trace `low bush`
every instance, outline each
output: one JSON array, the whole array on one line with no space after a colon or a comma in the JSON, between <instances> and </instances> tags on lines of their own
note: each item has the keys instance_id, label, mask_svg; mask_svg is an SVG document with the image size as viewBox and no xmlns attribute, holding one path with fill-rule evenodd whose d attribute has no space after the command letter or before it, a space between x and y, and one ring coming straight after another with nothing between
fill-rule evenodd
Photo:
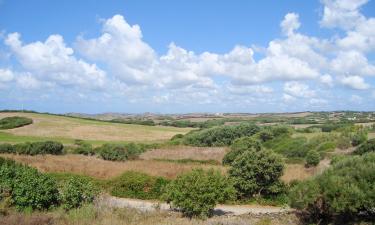
<instances>
[{"instance_id":1,"label":"low bush","mask_svg":"<svg viewBox=\"0 0 375 225\"><path fill-rule=\"evenodd\" d=\"M367 141L355 149L354 154L361 155L366 154L364 153L375 152L375 139L371 139Z\"/></svg>"},{"instance_id":2,"label":"low bush","mask_svg":"<svg viewBox=\"0 0 375 225\"><path fill-rule=\"evenodd\" d=\"M153 177L142 173L130 171L126 172L112 180L108 185L110 188L110 192L113 196L122 197L144 199L159 199L163 193L165 187L170 181L166 179L161 177Z\"/></svg>"},{"instance_id":3,"label":"low bush","mask_svg":"<svg viewBox=\"0 0 375 225\"><path fill-rule=\"evenodd\" d=\"M58 205L59 195L56 183L52 178L37 171L36 169L18 164L11 160L0 159L0 186L5 187L9 190L11 197L11 201L14 206L19 210L30 209L44 210Z\"/></svg>"},{"instance_id":4,"label":"low bush","mask_svg":"<svg viewBox=\"0 0 375 225\"><path fill-rule=\"evenodd\" d=\"M320 154L315 150L310 150L307 154L305 159L306 163L306 165L307 167L316 166L319 164L320 160Z\"/></svg>"},{"instance_id":5,"label":"low bush","mask_svg":"<svg viewBox=\"0 0 375 225\"><path fill-rule=\"evenodd\" d=\"M221 203L227 200L231 200L235 195L235 191L231 182L228 178L220 174L220 172L212 170L204 171L201 169L194 169L193 171L180 175L166 187L166 192L163 196L166 201L171 203L172 206L179 209L187 216L191 217L195 216L204 218L210 216L216 204Z\"/></svg>"},{"instance_id":6,"label":"low bush","mask_svg":"<svg viewBox=\"0 0 375 225\"><path fill-rule=\"evenodd\" d=\"M257 139L255 139L252 137L243 137L235 140L231 146L231 150L227 153L226 154L223 159L223 164L225 165L229 165L240 155L246 151L253 150L260 151L262 147L260 143Z\"/></svg>"},{"instance_id":7,"label":"low bush","mask_svg":"<svg viewBox=\"0 0 375 225\"><path fill-rule=\"evenodd\" d=\"M362 130L362 131L355 132L352 136L351 141L352 146L357 146L367 141L367 132Z\"/></svg>"},{"instance_id":8,"label":"low bush","mask_svg":"<svg viewBox=\"0 0 375 225\"><path fill-rule=\"evenodd\" d=\"M375 188L375 153L371 152L360 156L354 156L343 159L333 164L333 166L319 175L313 178L299 183L291 188L290 192L291 206L301 210L306 213L311 222L317 222L325 224L338 218L345 218L345 223L348 223L359 218L373 220L375 217Z\"/></svg>"},{"instance_id":9,"label":"low bush","mask_svg":"<svg viewBox=\"0 0 375 225\"><path fill-rule=\"evenodd\" d=\"M222 126L199 130L200 131L192 131L184 136L184 143L188 145L199 146L228 146L232 144L235 139L246 136L251 136L260 131L259 127L253 124L247 123L243 123L239 125L229 126Z\"/></svg>"},{"instance_id":10,"label":"low bush","mask_svg":"<svg viewBox=\"0 0 375 225\"><path fill-rule=\"evenodd\" d=\"M31 155L44 154L48 154L59 155L63 153L64 146L61 143L53 141L47 141L43 142L28 142L14 145L14 153Z\"/></svg>"},{"instance_id":11,"label":"low bush","mask_svg":"<svg viewBox=\"0 0 375 225\"><path fill-rule=\"evenodd\" d=\"M74 145L75 143L75 147L73 151L74 154L91 155L95 155L95 152L91 144L86 142L82 140L75 140Z\"/></svg>"},{"instance_id":12,"label":"low bush","mask_svg":"<svg viewBox=\"0 0 375 225\"><path fill-rule=\"evenodd\" d=\"M23 117L13 116L15 117L7 117L0 119L0 129L10 129L25 126L33 123L33 120L29 118Z\"/></svg>"},{"instance_id":13,"label":"low bush","mask_svg":"<svg viewBox=\"0 0 375 225\"><path fill-rule=\"evenodd\" d=\"M145 151L146 147L145 145L141 145L132 143L128 144L105 144L98 148L96 150L102 158L106 160L119 161L125 161L129 159L134 159L138 158L139 155Z\"/></svg>"},{"instance_id":14,"label":"low bush","mask_svg":"<svg viewBox=\"0 0 375 225\"><path fill-rule=\"evenodd\" d=\"M261 196L276 195L284 191L284 186L280 180L283 173L284 165L282 158L277 154L269 150L261 150L259 151L251 150L245 152L237 157L231 165L232 166L229 170L229 176L234 180L234 186L237 190L238 198L242 199L245 198L251 198L257 196Z\"/></svg>"},{"instance_id":15,"label":"low bush","mask_svg":"<svg viewBox=\"0 0 375 225\"><path fill-rule=\"evenodd\" d=\"M14 153L15 151L13 145L6 143L2 144L0 144L0 153Z\"/></svg>"},{"instance_id":16,"label":"low bush","mask_svg":"<svg viewBox=\"0 0 375 225\"><path fill-rule=\"evenodd\" d=\"M92 182L88 179L82 178L84 177L73 176L64 184L61 190L61 200L62 206L65 210L69 210L74 208L78 208L82 206L84 204L93 202L94 198L98 193L98 191Z\"/></svg>"}]
</instances>

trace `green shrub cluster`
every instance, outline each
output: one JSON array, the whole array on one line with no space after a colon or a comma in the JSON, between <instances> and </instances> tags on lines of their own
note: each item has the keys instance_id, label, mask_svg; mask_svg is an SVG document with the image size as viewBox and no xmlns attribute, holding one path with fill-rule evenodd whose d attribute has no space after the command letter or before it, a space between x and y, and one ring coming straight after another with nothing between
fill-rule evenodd
<instances>
[{"instance_id":1,"label":"green shrub cluster","mask_svg":"<svg viewBox=\"0 0 375 225\"><path fill-rule=\"evenodd\" d=\"M252 137L241 137L243 138L239 138L234 141L230 148L231 148L229 152L224 156L223 160L223 164L225 165L229 165L240 155L247 151L253 150L260 151L262 147L260 142L256 139Z\"/></svg>"},{"instance_id":2,"label":"green shrub cluster","mask_svg":"<svg viewBox=\"0 0 375 225\"><path fill-rule=\"evenodd\" d=\"M61 205L67 210L79 207L83 204L92 202L98 191L89 179L76 176L70 177L59 186L54 177L49 175L40 173L36 169L16 163L15 161L6 159L0 157L0 201L6 196L10 197L10 204L15 206L19 210L46 210Z\"/></svg>"},{"instance_id":3,"label":"green shrub cluster","mask_svg":"<svg viewBox=\"0 0 375 225\"><path fill-rule=\"evenodd\" d=\"M120 123L129 124L133 124L149 126L154 126L156 125L154 121L153 120L145 119L113 119L109 121L111 122Z\"/></svg>"},{"instance_id":4,"label":"green shrub cluster","mask_svg":"<svg viewBox=\"0 0 375 225\"><path fill-rule=\"evenodd\" d=\"M199 146L227 146L231 145L234 140L241 137L247 136L251 136L260 131L259 127L253 124L243 123L239 125L229 126L222 126L190 132L184 136L184 143L188 145Z\"/></svg>"},{"instance_id":5,"label":"green shrub cluster","mask_svg":"<svg viewBox=\"0 0 375 225\"><path fill-rule=\"evenodd\" d=\"M309 219L313 220L320 223L324 220L328 221L337 218L345 218L346 223L359 217L365 217L373 220L375 216L375 153L371 152L360 156L355 156L340 160L333 164L333 166L316 177L299 183L290 189L291 206L302 210L307 214Z\"/></svg>"},{"instance_id":6,"label":"green shrub cluster","mask_svg":"<svg viewBox=\"0 0 375 225\"><path fill-rule=\"evenodd\" d=\"M29 118L23 117L13 116L15 117L7 117L0 119L0 129L10 129L25 126L33 123L33 120Z\"/></svg>"},{"instance_id":7,"label":"green shrub cluster","mask_svg":"<svg viewBox=\"0 0 375 225\"><path fill-rule=\"evenodd\" d=\"M144 152L146 148L145 147L144 145L134 144L135 143L131 143L129 144L105 144L95 150L99 153L100 157L104 159L104 160L119 161L125 161L130 159L134 159L138 158L139 155Z\"/></svg>"},{"instance_id":8,"label":"green shrub cluster","mask_svg":"<svg viewBox=\"0 0 375 225\"><path fill-rule=\"evenodd\" d=\"M18 210L31 209L44 210L58 205L59 199L59 194L56 183L53 179L46 175L39 173L36 169L18 164L11 160L0 158L0 185L3 191L9 192L11 197L11 202Z\"/></svg>"},{"instance_id":9,"label":"green shrub cluster","mask_svg":"<svg viewBox=\"0 0 375 225\"><path fill-rule=\"evenodd\" d=\"M220 174L220 172L212 170L204 171L201 169L194 169L193 171L180 175L167 186L165 194L163 196L166 201L171 203L172 206L181 210L186 215L190 217L206 217L211 215L216 204L224 202L224 201L233 199L235 195L235 190L230 179Z\"/></svg>"},{"instance_id":10,"label":"green shrub cluster","mask_svg":"<svg viewBox=\"0 0 375 225\"><path fill-rule=\"evenodd\" d=\"M361 155L366 154L364 153L375 152L375 139L371 139L367 141L355 149L354 154Z\"/></svg>"},{"instance_id":11,"label":"green shrub cluster","mask_svg":"<svg viewBox=\"0 0 375 225\"><path fill-rule=\"evenodd\" d=\"M64 146L61 143L53 141L46 141L44 142L29 142L12 145L10 144L0 144L0 153L13 153L31 155L44 154L48 154L59 155L63 153Z\"/></svg>"},{"instance_id":12,"label":"green shrub cluster","mask_svg":"<svg viewBox=\"0 0 375 225\"><path fill-rule=\"evenodd\" d=\"M112 180L108 185L110 188L110 192L113 196L122 197L144 199L160 199L164 191L165 187L170 181L166 179L161 177L155 177L144 174L138 172L130 171L126 172Z\"/></svg>"},{"instance_id":13,"label":"green shrub cluster","mask_svg":"<svg viewBox=\"0 0 375 225\"><path fill-rule=\"evenodd\" d=\"M319 164L320 160L320 154L315 150L310 150L307 154L305 159L306 161L306 166L308 167L313 166L317 166Z\"/></svg>"},{"instance_id":14,"label":"green shrub cluster","mask_svg":"<svg viewBox=\"0 0 375 225\"><path fill-rule=\"evenodd\" d=\"M95 155L95 152L92 146L93 145L82 140L75 140L74 145L75 143L75 148L73 149L73 153L75 154L90 155L88 156Z\"/></svg>"}]
</instances>

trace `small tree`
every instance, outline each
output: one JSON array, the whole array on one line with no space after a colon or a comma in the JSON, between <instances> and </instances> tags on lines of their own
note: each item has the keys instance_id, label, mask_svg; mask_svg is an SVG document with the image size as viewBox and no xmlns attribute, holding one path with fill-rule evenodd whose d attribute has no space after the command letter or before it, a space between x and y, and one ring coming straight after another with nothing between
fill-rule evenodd
<instances>
[{"instance_id":1,"label":"small tree","mask_svg":"<svg viewBox=\"0 0 375 225\"><path fill-rule=\"evenodd\" d=\"M252 197L257 194L257 195L270 194L276 194L282 191L283 186L279 179L282 175L284 166L281 156L268 150L264 150L258 151L252 150L245 152L241 155L237 157L233 163L231 164L232 166L229 171L229 175L234 181L234 185L240 198Z\"/></svg>"},{"instance_id":2,"label":"small tree","mask_svg":"<svg viewBox=\"0 0 375 225\"><path fill-rule=\"evenodd\" d=\"M310 150L307 154L305 159L306 161L306 166L308 167L313 166L317 166L319 164L320 160L320 154L315 150Z\"/></svg>"},{"instance_id":3,"label":"small tree","mask_svg":"<svg viewBox=\"0 0 375 225\"><path fill-rule=\"evenodd\" d=\"M87 203L91 203L96 195L98 191L96 187L87 179L79 177L72 177L65 183L61 191L61 199L63 208L67 210L80 207L82 204Z\"/></svg>"},{"instance_id":4,"label":"small tree","mask_svg":"<svg viewBox=\"0 0 375 225\"><path fill-rule=\"evenodd\" d=\"M261 143L257 140L251 137L243 137L235 140L233 144L231 146L231 150L224 156L223 160L223 164L225 165L229 165L240 155L246 151L254 150L258 151L262 149Z\"/></svg>"},{"instance_id":5,"label":"small tree","mask_svg":"<svg viewBox=\"0 0 375 225\"><path fill-rule=\"evenodd\" d=\"M166 193L164 194L164 198L167 202L171 202L171 205L180 209L186 215L190 217L195 216L203 218L210 216L216 204L221 203L234 197L235 193L232 183L228 178L220 174L220 172L212 170L204 171L201 169L194 169L193 171L179 176L166 187Z\"/></svg>"}]
</instances>

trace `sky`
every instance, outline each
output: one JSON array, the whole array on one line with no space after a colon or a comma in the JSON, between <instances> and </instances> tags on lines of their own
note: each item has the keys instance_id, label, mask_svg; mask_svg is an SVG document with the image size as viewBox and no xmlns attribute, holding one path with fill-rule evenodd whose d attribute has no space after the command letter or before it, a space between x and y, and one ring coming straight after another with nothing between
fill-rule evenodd
<instances>
[{"instance_id":1,"label":"sky","mask_svg":"<svg viewBox=\"0 0 375 225\"><path fill-rule=\"evenodd\" d=\"M127 0L68 0L60 1L38 0L0 0L0 109L25 109L56 113L76 112L87 113L119 112L130 113L248 112L248 113L345 110L375 111L375 0L293 0L235 1L194 0L186 1L161 0L157 1Z\"/></svg>"}]
</instances>

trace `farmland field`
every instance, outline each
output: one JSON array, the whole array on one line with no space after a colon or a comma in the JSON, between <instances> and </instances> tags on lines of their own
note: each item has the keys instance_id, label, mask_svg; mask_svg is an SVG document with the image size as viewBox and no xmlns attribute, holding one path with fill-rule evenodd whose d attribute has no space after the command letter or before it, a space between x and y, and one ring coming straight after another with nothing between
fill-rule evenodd
<instances>
[{"instance_id":1,"label":"farmland field","mask_svg":"<svg viewBox=\"0 0 375 225\"><path fill-rule=\"evenodd\" d=\"M16 116L21 116L33 119L33 124L18 128L0 131L0 142L22 142L27 141L56 140L65 143L72 143L74 139L78 139L87 140L95 144L111 141L114 142L155 142L169 139L176 134L183 134L188 132L191 128L182 128L155 126L148 126L128 124L123 124L89 120L52 115L31 113L0 113L0 119L5 117Z\"/></svg>"}]
</instances>

